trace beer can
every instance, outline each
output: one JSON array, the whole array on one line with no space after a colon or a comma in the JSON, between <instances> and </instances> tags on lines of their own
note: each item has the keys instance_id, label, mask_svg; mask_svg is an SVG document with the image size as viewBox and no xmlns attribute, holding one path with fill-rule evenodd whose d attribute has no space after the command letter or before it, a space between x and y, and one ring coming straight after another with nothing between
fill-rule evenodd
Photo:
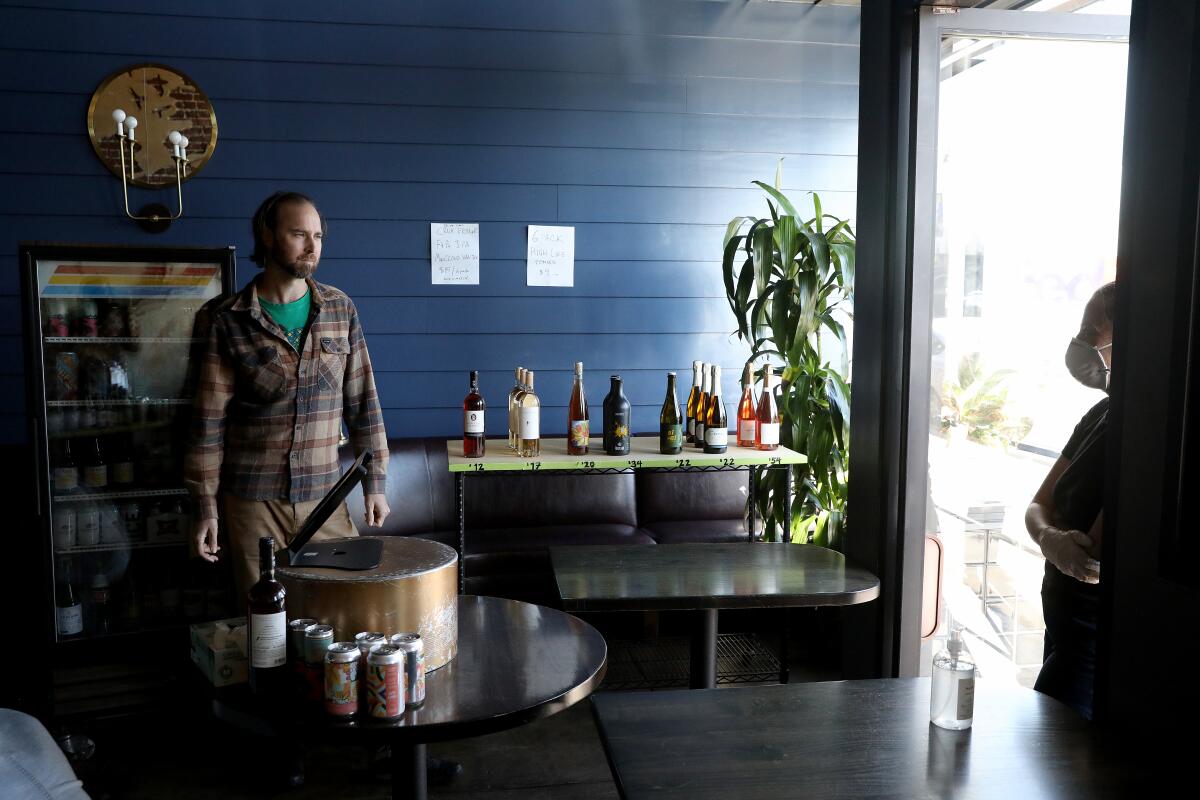
<instances>
[{"instance_id":1,"label":"beer can","mask_svg":"<svg viewBox=\"0 0 1200 800\"><path fill-rule=\"evenodd\" d=\"M408 705L414 706L422 704L425 699L425 676L424 647L422 637L417 633L397 633L391 639L391 644L405 652L406 656L406 676L407 680L406 701Z\"/></svg>"},{"instance_id":2,"label":"beer can","mask_svg":"<svg viewBox=\"0 0 1200 800\"><path fill-rule=\"evenodd\" d=\"M406 706L405 691L405 652L399 648L388 644L378 644L373 647L368 656L367 701L369 716L376 719L396 719L403 715Z\"/></svg>"},{"instance_id":3,"label":"beer can","mask_svg":"<svg viewBox=\"0 0 1200 800\"><path fill-rule=\"evenodd\" d=\"M325 709L329 714L337 716L351 716L357 713L359 705L359 662L361 655L358 646L355 642L337 642L329 646L325 656L324 689Z\"/></svg>"},{"instance_id":4,"label":"beer can","mask_svg":"<svg viewBox=\"0 0 1200 800\"><path fill-rule=\"evenodd\" d=\"M311 666L321 667L324 663L327 649L333 643L334 631L332 625L314 624L305 629L304 657L307 664Z\"/></svg>"},{"instance_id":5,"label":"beer can","mask_svg":"<svg viewBox=\"0 0 1200 800\"><path fill-rule=\"evenodd\" d=\"M303 661L305 653L305 633L307 628L319 624L316 619L303 618L291 620L288 625L289 658L295 662Z\"/></svg>"},{"instance_id":6,"label":"beer can","mask_svg":"<svg viewBox=\"0 0 1200 800\"><path fill-rule=\"evenodd\" d=\"M79 371L80 359L76 352L64 351L56 354L55 358L51 396L53 400L68 401L80 399L80 376Z\"/></svg>"}]
</instances>

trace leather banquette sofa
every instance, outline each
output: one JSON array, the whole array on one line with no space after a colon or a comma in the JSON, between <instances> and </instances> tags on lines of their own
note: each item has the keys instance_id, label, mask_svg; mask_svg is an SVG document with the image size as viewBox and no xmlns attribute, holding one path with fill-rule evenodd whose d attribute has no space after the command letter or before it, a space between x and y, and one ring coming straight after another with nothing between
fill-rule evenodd
<instances>
[{"instance_id":1,"label":"leather banquette sofa","mask_svg":"<svg viewBox=\"0 0 1200 800\"><path fill-rule=\"evenodd\" d=\"M748 539L743 517L749 481L745 471L680 473L642 472L636 474L504 473L468 474L464 482L466 535L463 556L467 593L506 597L554 606L559 603L548 552L549 547L567 545L652 545L686 542L734 542ZM348 503L362 534L420 536L457 548L459 538L454 476L448 470L446 438L389 439L387 498L392 511L381 530L364 528L362 492L353 492ZM343 452L343 468L350 466L349 453Z\"/></svg>"}]
</instances>

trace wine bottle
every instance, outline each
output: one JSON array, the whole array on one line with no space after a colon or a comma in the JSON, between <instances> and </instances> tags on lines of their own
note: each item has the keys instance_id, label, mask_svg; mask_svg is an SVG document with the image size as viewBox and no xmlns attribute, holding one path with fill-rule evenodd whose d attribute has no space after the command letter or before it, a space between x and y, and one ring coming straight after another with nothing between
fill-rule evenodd
<instances>
[{"instance_id":1,"label":"wine bottle","mask_svg":"<svg viewBox=\"0 0 1200 800\"><path fill-rule=\"evenodd\" d=\"M89 491L102 491L108 487L108 467L102 452L99 437L94 437L88 453L83 472L83 481L85 488Z\"/></svg>"},{"instance_id":2,"label":"wine bottle","mask_svg":"<svg viewBox=\"0 0 1200 800\"><path fill-rule=\"evenodd\" d=\"M118 489L127 489L135 483L133 456L131 442L127 437L118 436L110 439L109 455L110 476L114 487Z\"/></svg>"},{"instance_id":3,"label":"wine bottle","mask_svg":"<svg viewBox=\"0 0 1200 800\"><path fill-rule=\"evenodd\" d=\"M757 412L756 435L755 447L759 450L774 450L779 448L781 420L778 404L774 396L773 387L775 380L770 363L764 366L764 387L759 400Z\"/></svg>"},{"instance_id":4,"label":"wine bottle","mask_svg":"<svg viewBox=\"0 0 1200 800\"><path fill-rule=\"evenodd\" d=\"M583 385L583 362L575 362L575 372L573 386L568 409L568 430L567 453L574 455L583 455L588 453L590 432L589 413Z\"/></svg>"},{"instance_id":5,"label":"wine bottle","mask_svg":"<svg viewBox=\"0 0 1200 800\"><path fill-rule=\"evenodd\" d=\"M524 377L524 368L518 366L515 370L515 385L510 391L508 397L508 417L509 421L508 444L509 449L515 452L518 448L516 435L518 430L517 410L518 406L517 397L523 389Z\"/></svg>"},{"instance_id":6,"label":"wine bottle","mask_svg":"<svg viewBox=\"0 0 1200 800\"><path fill-rule=\"evenodd\" d=\"M720 395L721 369L719 365L711 365L710 398L705 427L705 437L704 452L710 454L726 453L728 441L728 419Z\"/></svg>"},{"instance_id":7,"label":"wine bottle","mask_svg":"<svg viewBox=\"0 0 1200 800\"><path fill-rule=\"evenodd\" d=\"M73 587L69 560L63 559L60 566L61 580L57 583L55 595L56 615L56 625L59 637L63 638L78 635L83 631L83 619L82 606Z\"/></svg>"},{"instance_id":8,"label":"wine bottle","mask_svg":"<svg viewBox=\"0 0 1200 800\"><path fill-rule=\"evenodd\" d=\"M471 370L470 375L470 390L462 402L464 431L463 436L463 457L482 458L485 454L486 443L485 432L485 402L479 391L478 384L478 371Z\"/></svg>"},{"instance_id":9,"label":"wine bottle","mask_svg":"<svg viewBox=\"0 0 1200 800\"><path fill-rule=\"evenodd\" d=\"M702 362L694 359L692 366L693 372L693 381L687 401L686 416L686 442L695 443L696 410L701 390L701 380Z\"/></svg>"},{"instance_id":10,"label":"wine bottle","mask_svg":"<svg viewBox=\"0 0 1200 800\"><path fill-rule=\"evenodd\" d=\"M708 404L709 406L710 373L709 364L701 362L701 386L697 401L694 435L694 444L697 449L704 449L704 428L706 423Z\"/></svg>"},{"instance_id":11,"label":"wine bottle","mask_svg":"<svg viewBox=\"0 0 1200 800\"><path fill-rule=\"evenodd\" d=\"M621 376L613 374L610 378L610 391L603 403L603 440L605 453L611 455L628 455L630 451L630 405L623 392Z\"/></svg>"},{"instance_id":12,"label":"wine bottle","mask_svg":"<svg viewBox=\"0 0 1200 800\"><path fill-rule=\"evenodd\" d=\"M258 695L279 698L286 690L288 678L286 664L286 630L285 587L275 579L274 539L269 536L259 538L260 579L248 590L248 648L250 652L249 677L251 689Z\"/></svg>"},{"instance_id":13,"label":"wine bottle","mask_svg":"<svg viewBox=\"0 0 1200 800\"><path fill-rule=\"evenodd\" d=\"M73 454L70 439L63 439L56 463L53 468L53 475L54 493L61 494L73 492L79 488L79 466Z\"/></svg>"},{"instance_id":14,"label":"wine bottle","mask_svg":"<svg viewBox=\"0 0 1200 800\"><path fill-rule=\"evenodd\" d=\"M519 399L520 406L518 410L519 424L519 454L523 457L530 458L538 456L540 452L540 401L534 390L534 372L526 369L525 374L526 389L520 394Z\"/></svg>"},{"instance_id":15,"label":"wine bottle","mask_svg":"<svg viewBox=\"0 0 1200 800\"><path fill-rule=\"evenodd\" d=\"M667 388L663 406L660 415L660 454L679 454L682 450L684 438L681 412L676 393L676 373L669 372L667 378Z\"/></svg>"},{"instance_id":16,"label":"wine bottle","mask_svg":"<svg viewBox=\"0 0 1200 800\"><path fill-rule=\"evenodd\" d=\"M737 432L736 443L738 447L755 448L756 435L757 407L753 391L753 385L754 381L752 365L748 362L745 366L742 380L743 390L737 413Z\"/></svg>"}]
</instances>

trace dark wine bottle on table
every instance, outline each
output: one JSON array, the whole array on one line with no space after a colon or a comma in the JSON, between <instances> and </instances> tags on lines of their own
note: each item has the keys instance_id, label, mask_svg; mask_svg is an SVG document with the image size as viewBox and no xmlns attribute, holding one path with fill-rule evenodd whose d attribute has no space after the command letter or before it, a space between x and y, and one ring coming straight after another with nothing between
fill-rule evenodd
<instances>
[{"instance_id":1,"label":"dark wine bottle on table","mask_svg":"<svg viewBox=\"0 0 1200 800\"><path fill-rule=\"evenodd\" d=\"M463 438L463 455L467 457L482 458L485 454L486 443L485 432L485 402L479 391L478 384L478 371L472 370L470 374L470 389L462 404L464 429Z\"/></svg>"},{"instance_id":2,"label":"dark wine bottle on table","mask_svg":"<svg viewBox=\"0 0 1200 800\"><path fill-rule=\"evenodd\" d=\"M693 381L687 401L686 416L686 442L691 443L695 442L696 411L701 391L701 380L702 362L696 359L692 364L693 372Z\"/></svg>"},{"instance_id":3,"label":"dark wine bottle on table","mask_svg":"<svg viewBox=\"0 0 1200 800\"><path fill-rule=\"evenodd\" d=\"M704 452L710 454L726 453L728 440L728 420L720 395L721 368L717 365L711 365L710 397L704 433Z\"/></svg>"},{"instance_id":4,"label":"dark wine bottle on table","mask_svg":"<svg viewBox=\"0 0 1200 800\"><path fill-rule=\"evenodd\" d=\"M263 697L279 698L286 692L288 683L286 660L287 629L284 586L275 579L274 539L265 535L259 539L260 579L247 592L248 610L248 645L250 660L249 679L252 692Z\"/></svg>"},{"instance_id":5,"label":"dark wine bottle on table","mask_svg":"<svg viewBox=\"0 0 1200 800\"><path fill-rule=\"evenodd\" d=\"M703 449L705 444L704 431L710 399L710 364L701 362L701 380L700 391L698 395L694 429L694 444L697 449Z\"/></svg>"},{"instance_id":6,"label":"dark wine bottle on table","mask_svg":"<svg viewBox=\"0 0 1200 800\"><path fill-rule=\"evenodd\" d=\"M665 399L660 415L660 454L679 454L682 450L684 439L683 426L681 416L681 412L676 393L676 373L669 372Z\"/></svg>"},{"instance_id":7,"label":"dark wine bottle on table","mask_svg":"<svg viewBox=\"0 0 1200 800\"><path fill-rule=\"evenodd\" d=\"M605 453L609 455L628 455L630 451L630 405L623 392L621 376L613 374L610 378L610 391L603 403L603 441Z\"/></svg>"}]
</instances>

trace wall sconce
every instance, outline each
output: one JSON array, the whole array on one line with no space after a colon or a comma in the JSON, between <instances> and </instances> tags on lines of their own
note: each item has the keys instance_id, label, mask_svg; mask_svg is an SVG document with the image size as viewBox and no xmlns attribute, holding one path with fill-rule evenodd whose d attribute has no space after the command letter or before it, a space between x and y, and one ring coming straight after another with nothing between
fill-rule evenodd
<instances>
[{"instance_id":1,"label":"wall sconce","mask_svg":"<svg viewBox=\"0 0 1200 800\"><path fill-rule=\"evenodd\" d=\"M184 213L182 184L194 176L207 162L215 150L217 131L215 114L208 99L190 78L168 67L156 64L142 64L110 75L94 93L88 112L88 129L94 151L106 168L121 179L125 214L148 232L162 232ZM161 203L151 203L132 213L129 202L129 185L144 189L174 189L176 196L174 213Z\"/></svg>"}]
</instances>

